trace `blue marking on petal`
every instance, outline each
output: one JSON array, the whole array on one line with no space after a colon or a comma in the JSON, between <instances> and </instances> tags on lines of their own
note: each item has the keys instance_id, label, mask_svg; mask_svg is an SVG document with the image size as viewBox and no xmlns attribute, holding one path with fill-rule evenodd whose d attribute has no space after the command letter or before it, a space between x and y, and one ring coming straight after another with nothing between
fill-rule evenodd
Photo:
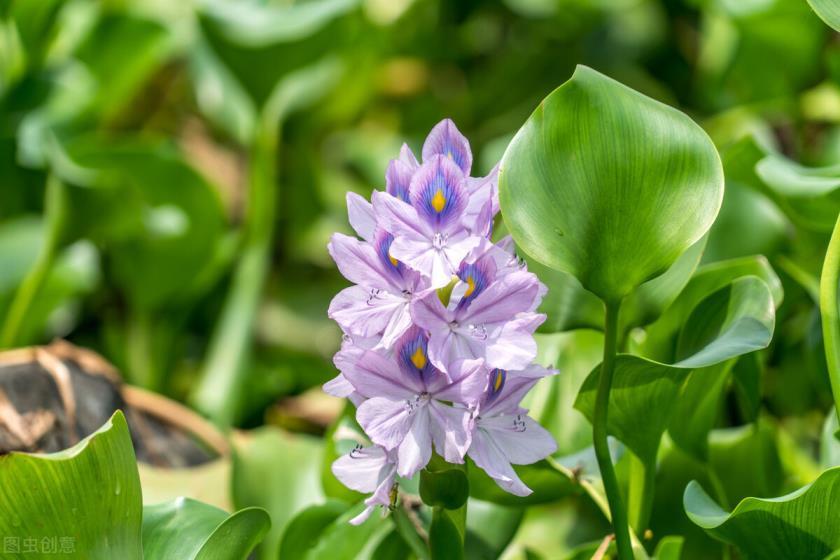
<instances>
[{"instance_id":1,"label":"blue marking on petal","mask_svg":"<svg viewBox=\"0 0 840 560\"><path fill-rule=\"evenodd\" d=\"M461 281L467 284L468 287L458 305L458 309L463 309L488 287L492 281L493 271L489 270L484 260L480 260L474 263L462 263L458 272L458 276Z\"/></svg>"},{"instance_id":2,"label":"blue marking on petal","mask_svg":"<svg viewBox=\"0 0 840 560\"><path fill-rule=\"evenodd\" d=\"M404 267L403 263L394 258L390 253L390 247L394 239L393 235L383 230L377 230L374 239L374 247L381 261L385 266L386 270L392 272L401 277Z\"/></svg>"},{"instance_id":3,"label":"blue marking on petal","mask_svg":"<svg viewBox=\"0 0 840 560\"><path fill-rule=\"evenodd\" d=\"M506 371L502 369L496 368L491 371L490 376L490 381L488 389L487 403L494 401L502 391L504 387L506 379Z\"/></svg>"},{"instance_id":4,"label":"blue marking on petal","mask_svg":"<svg viewBox=\"0 0 840 560\"><path fill-rule=\"evenodd\" d=\"M413 185L412 203L420 214L438 226L457 216L463 209L464 197L466 193L463 191L461 183L463 176L460 171L454 164L439 156L435 157L429 164L424 164L417 176L417 183Z\"/></svg>"},{"instance_id":5,"label":"blue marking on petal","mask_svg":"<svg viewBox=\"0 0 840 560\"><path fill-rule=\"evenodd\" d=\"M408 375L418 376L424 383L433 373L437 371L428 359L428 338L424 332L418 329L414 328L407 332L397 344L396 353L398 364L401 370Z\"/></svg>"}]
</instances>

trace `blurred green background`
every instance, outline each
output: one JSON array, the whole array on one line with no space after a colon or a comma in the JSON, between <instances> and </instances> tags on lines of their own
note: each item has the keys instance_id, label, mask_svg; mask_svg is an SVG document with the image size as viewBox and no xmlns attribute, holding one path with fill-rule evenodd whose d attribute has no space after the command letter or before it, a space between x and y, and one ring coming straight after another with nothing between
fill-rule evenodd
<instances>
[{"instance_id":1,"label":"blurred green background","mask_svg":"<svg viewBox=\"0 0 840 560\"><path fill-rule=\"evenodd\" d=\"M729 391L723 426L736 426L773 415L735 451L731 432L723 441L716 469L730 473L743 457L769 457L757 474L727 480L731 497L774 494L813 478L816 467L791 449L813 456L829 397L814 289L840 198L831 193L813 207L798 208L754 173L754 164L769 150L838 176L840 153L840 39L800 0L313 0L309 1L183 0L0 0L0 347L14 347L63 338L98 351L120 368L127 380L188 403L224 426L255 427L267 423L319 434L336 415L335 403L297 415L274 403L316 387L336 374L330 361L342 334L325 314L330 300L346 283L332 265L325 246L332 231L348 232L344 193L383 188L386 165L405 140L417 152L431 126L451 116L473 145L477 175L491 170L515 132L544 97L570 76L576 64L585 64L688 113L707 130L722 153L728 179L723 210L709 238L703 263L756 254L766 254L786 288L774 345L756 362L738 363L745 379L762 367L762 401L737 414L737 386ZM598 334L581 330L542 346L543 357L573 372L562 398L549 391L552 430L567 455L588 445L588 426L571 407L575 387L598 359ZM606 529L590 504L563 503L530 509L517 539L536 547L559 531L570 545L600 538ZM664 456L653 523L657 535L689 532L700 558L716 547L683 517L680 498L687 479L703 475L681 454ZM548 301L546 331L566 330L560 311L577 302ZM478 526L494 511L477 508L473 522ZM334 497L343 492L325 478L325 494Z\"/></svg>"},{"instance_id":2,"label":"blurred green background","mask_svg":"<svg viewBox=\"0 0 840 560\"><path fill-rule=\"evenodd\" d=\"M266 408L279 397L300 392L333 376L330 358L340 342L340 331L325 318L329 300L343 285L324 249L331 231L347 231L343 195L350 190L367 195L384 184L384 168L405 140L417 151L430 126L449 115L473 143L479 173L491 169L511 137L543 97L570 75L576 63L586 64L694 116L723 148L751 131L773 139L788 154L809 163L831 163L840 158L836 124L840 118L840 43L801 0L511 0L501 1L323 0L306 2L42 0L0 3L0 317L4 317L0 342L6 347L43 342L58 336L101 351L134 382L188 401L225 423L261 424ZM725 225L732 244L710 245L712 259L755 251L735 229L742 222Z\"/></svg>"}]
</instances>

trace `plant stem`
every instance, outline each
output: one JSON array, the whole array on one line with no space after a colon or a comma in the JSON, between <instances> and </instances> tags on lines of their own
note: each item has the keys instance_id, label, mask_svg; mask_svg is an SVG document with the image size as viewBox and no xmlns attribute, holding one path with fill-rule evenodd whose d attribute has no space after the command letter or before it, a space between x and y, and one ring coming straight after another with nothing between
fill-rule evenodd
<instances>
[{"instance_id":1,"label":"plant stem","mask_svg":"<svg viewBox=\"0 0 840 560\"><path fill-rule=\"evenodd\" d=\"M45 200L46 234L34 265L22 281L12 301L0 334L0 347L5 348L13 347L22 343L22 333L26 318L33 302L44 284L51 269L60 246L66 220L66 188L61 181L51 175L47 180Z\"/></svg>"},{"instance_id":2,"label":"plant stem","mask_svg":"<svg viewBox=\"0 0 840 560\"><path fill-rule=\"evenodd\" d=\"M630 477L628 495L628 514L631 526L637 535L643 535L648 524L650 516L654 494L655 474L655 469L634 454L630 452Z\"/></svg>"},{"instance_id":3,"label":"plant stem","mask_svg":"<svg viewBox=\"0 0 840 560\"><path fill-rule=\"evenodd\" d=\"M392 511L392 518L398 532L417 558L420 560L428 560L429 556L428 541L428 535L421 535L409 516L405 504L401 503Z\"/></svg>"},{"instance_id":4,"label":"plant stem","mask_svg":"<svg viewBox=\"0 0 840 560\"><path fill-rule=\"evenodd\" d=\"M837 221L830 240L823 266L820 282L820 291L819 304L822 321L823 335L828 372L837 414L840 420L840 318L838 314L838 303L837 299L838 285L838 278L840 274L840 215Z\"/></svg>"},{"instance_id":5,"label":"plant stem","mask_svg":"<svg viewBox=\"0 0 840 560\"><path fill-rule=\"evenodd\" d=\"M593 443L610 509L619 560L633 560L632 544L630 538L627 515L610 455L607 438L608 407L617 350L618 315L620 308L620 301L615 302L606 302L605 337L602 367L596 397L593 426Z\"/></svg>"}]
</instances>

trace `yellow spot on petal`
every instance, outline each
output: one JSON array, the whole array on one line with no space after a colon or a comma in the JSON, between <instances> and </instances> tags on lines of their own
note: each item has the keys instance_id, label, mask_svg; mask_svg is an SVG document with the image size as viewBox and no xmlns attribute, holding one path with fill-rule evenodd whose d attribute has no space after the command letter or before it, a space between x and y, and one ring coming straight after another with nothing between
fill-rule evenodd
<instances>
[{"instance_id":1,"label":"yellow spot on petal","mask_svg":"<svg viewBox=\"0 0 840 560\"><path fill-rule=\"evenodd\" d=\"M501 371L497 369L496 374L494 381L494 391L498 391L501 387L503 380L503 375Z\"/></svg>"},{"instance_id":2,"label":"yellow spot on petal","mask_svg":"<svg viewBox=\"0 0 840 560\"><path fill-rule=\"evenodd\" d=\"M449 159L454 159L454 158L453 154L451 150L447 150L446 155Z\"/></svg>"},{"instance_id":3,"label":"yellow spot on petal","mask_svg":"<svg viewBox=\"0 0 840 560\"><path fill-rule=\"evenodd\" d=\"M399 263L399 261L392 256L391 256L389 252L388 257L392 266L397 267Z\"/></svg>"},{"instance_id":4,"label":"yellow spot on petal","mask_svg":"<svg viewBox=\"0 0 840 560\"><path fill-rule=\"evenodd\" d=\"M446 205L447 201L441 189L438 189L432 199L431 204L435 211L439 213L442 212Z\"/></svg>"},{"instance_id":5,"label":"yellow spot on petal","mask_svg":"<svg viewBox=\"0 0 840 560\"><path fill-rule=\"evenodd\" d=\"M475 282L472 276L468 276L466 280L468 287L464 294L465 297L468 297L474 292L475 288Z\"/></svg>"},{"instance_id":6,"label":"yellow spot on petal","mask_svg":"<svg viewBox=\"0 0 840 560\"><path fill-rule=\"evenodd\" d=\"M411 357L411 361L418 370L422 370L426 365L427 361L424 353L422 347L418 347L414 353Z\"/></svg>"}]
</instances>

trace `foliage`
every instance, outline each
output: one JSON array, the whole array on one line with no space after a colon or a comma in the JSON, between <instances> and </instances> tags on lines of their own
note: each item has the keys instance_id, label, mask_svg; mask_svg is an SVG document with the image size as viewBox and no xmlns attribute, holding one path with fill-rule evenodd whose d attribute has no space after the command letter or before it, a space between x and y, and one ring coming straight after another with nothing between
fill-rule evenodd
<instances>
[{"instance_id":1,"label":"foliage","mask_svg":"<svg viewBox=\"0 0 840 560\"><path fill-rule=\"evenodd\" d=\"M840 550L840 530L834 520L840 396L840 325L836 299L840 268L840 12L833 0L644 0L613 2L598 0L325 0L68 1L0 2L0 347L11 348L63 337L104 354L130 381L189 404L231 433L233 456L217 486L228 490L234 514L189 499L144 506L131 441L121 414L73 448L52 456L0 455L0 535L73 538L77 554L91 558L244 558L253 547L260 558L565 558L589 558L622 524L629 527L607 553L660 558L826 558ZM414 481L398 478L394 502L358 526L348 523L364 511L363 495L339 484L329 465L367 442L352 410L325 398L317 388L337 373L331 359L342 343L341 330L326 318L330 299L346 286L325 248L332 232L352 233L345 211L346 194L385 189L385 169L404 141L417 152L432 125L451 117L473 147L472 176L486 176L501 160L501 214L492 227L493 243L512 235L518 255L549 289L537 311L548 316L537 332L537 362L561 373L539 381L522 405L557 441L557 451L540 462L513 467L532 495L506 493L470 459L461 467L433 459Z\"/></svg>"}]
</instances>

